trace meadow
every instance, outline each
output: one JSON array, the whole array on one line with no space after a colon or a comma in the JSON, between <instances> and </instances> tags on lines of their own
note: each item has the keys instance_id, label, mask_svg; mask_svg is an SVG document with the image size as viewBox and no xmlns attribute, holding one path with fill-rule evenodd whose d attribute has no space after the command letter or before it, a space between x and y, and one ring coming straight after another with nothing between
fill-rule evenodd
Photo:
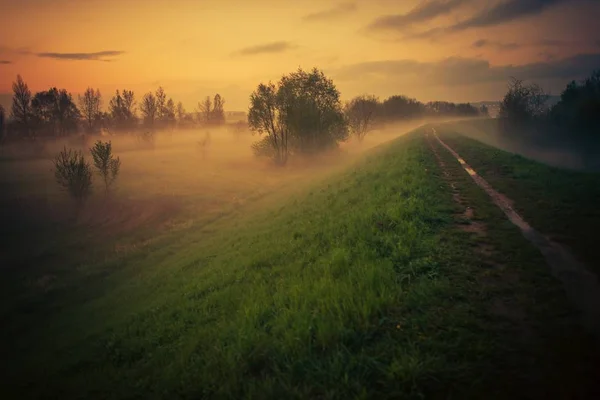
<instances>
[{"instance_id":1,"label":"meadow","mask_svg":"<svg viewBox=\"0 0 600 400\"><path fill-rule=\"evenodd\" d=\"M599 358L592 338L577 326L576 315L540 255L447 154L437 150L450 170L464 202L456 199L424 133L430 128L397 127L385 132L375 132L360 145L349 143L325 160L301 160L280 170L252 157L248 145L253 138L213 134L210 151L203 158L194 132L160 136L154 149L142 149L130 139L114 138L115 154L123 158L117 193L107 200L97 193L79 214L55 188L49 158L25 159L6 155L2 160L3 213L3 272L0 313L5 360L11 360L3 375L2 398L428 398L588 398L594 394Z\"/></svg>"}]
</instances>

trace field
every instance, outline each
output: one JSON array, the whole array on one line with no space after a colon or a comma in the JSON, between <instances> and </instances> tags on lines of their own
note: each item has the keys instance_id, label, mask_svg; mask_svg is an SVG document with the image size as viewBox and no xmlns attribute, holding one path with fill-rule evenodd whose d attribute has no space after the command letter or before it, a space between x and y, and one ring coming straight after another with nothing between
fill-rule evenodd
<instances>
[{"instance_id":1,"label":"field","mask_svg":"<svg viewBox=\"0 0 600 400\"><path fill-rule=\"evenodd\" d=\"M599 394L595 385L600 361L593 338L579 327L576 311L569 305L560 282L552 277L542 257L442 147L426 137L429 125L388 142L408 127L375 134L363 146L349 145L325 161L307 160L279 170L252 158L248 148L249 140L214 135L210 151L204 160L192 134L161 138L156 149L138 150L134 143L115 141L115 150L124 163L118 193L107 202L98 194L78 216L54 188L48 159L3 158L2 162L3 216L3 263L0 312L4 360L10 360L3 374L1 398L503 398L590 398ZM446 127L446 137L476 169L510 162L514 182L504 176L485 173L490 182L511 196L533 225L547 218L526 201L531 180L521 180L523 170L542 176L552 169L452 135ZM568 192L549 183L531 192L570 212L580 206L569 203ZM556 231L581 239L582 233L557 222ZM573 249L587 259L587 244ZM598 179L597 175L577 175L578 179Z\"/></svg>"}]
</instances>

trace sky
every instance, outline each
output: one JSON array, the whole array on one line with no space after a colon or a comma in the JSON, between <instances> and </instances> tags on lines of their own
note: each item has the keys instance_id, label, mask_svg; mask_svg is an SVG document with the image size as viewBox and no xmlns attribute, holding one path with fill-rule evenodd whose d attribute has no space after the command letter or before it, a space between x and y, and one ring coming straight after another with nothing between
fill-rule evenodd
<instances>
[{"instance_id":1,"label":"sky","mask_svg":"<svg viewBox=\"0 0 600 400\"><path fill-rule=\"evenodd\" d=\"M600 66L600 27L597 23L600 7L599 0L360 0L354 1L290 0L0 0L0 98L9 99L12 83L20 73L34 93L55 86L77 94L90 86L102 90L105 104L117 88L134 90L137 98L161 85L176 102L181 100L190 112L202 98L218 92L226 98L226 110L246 110L250 94L260 82L275 81L300 67L307 69L317 67L334 80L344 100L360 94L373 94L382 99L395 94L403 94L423 101L444 100L459 102L497 100L501 99L510 76L536 82L553 94L558 94L570 80L583 78Z\"/></svg>"}]
</instances>

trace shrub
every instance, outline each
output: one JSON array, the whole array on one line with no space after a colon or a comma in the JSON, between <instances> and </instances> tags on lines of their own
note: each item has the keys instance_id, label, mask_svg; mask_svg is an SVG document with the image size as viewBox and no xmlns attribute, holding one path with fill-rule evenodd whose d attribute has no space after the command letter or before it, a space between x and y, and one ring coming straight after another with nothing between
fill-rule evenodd
<instances>
[{"instance_id":1,"label":"shrub","mask_svg":"<svg viewBox=\"0 0 600 400\"><path fill-rule=\"evenodd\" d=\"M94 146L90 151L94 161L94 165L103 179L106 193L108 193L110 187L114 182L117 177L120 170L121 163L119 158L114 158L112 152L112 146L110 141L107 142L97 141Z\"/></svg>"},{"instance_id":2,"label":"shrub","mask_svg":"<svg viewBox=\"0 0 600 400\"><path fill-rule=\"evenodd\" d=\"M92 187L92 173L90 164L86 162L82 152L69 149L65 147L53 161L55 169L55 177L58 184L80 203L84 201L91 193Z\"/></svg>"}]
</instances>

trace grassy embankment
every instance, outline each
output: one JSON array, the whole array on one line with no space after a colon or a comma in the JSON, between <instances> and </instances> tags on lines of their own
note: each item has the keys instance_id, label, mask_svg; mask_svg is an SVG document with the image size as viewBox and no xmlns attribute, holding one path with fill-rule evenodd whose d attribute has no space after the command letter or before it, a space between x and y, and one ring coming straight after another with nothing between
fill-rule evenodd
<instances>
[{"instance_id":1,"label":"grassy embankment","mask_svg":"<svg viewBox=\"0 0 600 400\"><path fill-rule=\"evenodd\" d=\"M70 261L69 268L39 264L9 275L10 296L3 292L1 315L3 330L4 360L10 362L3 376L7 398L49 397L126 398L189 398L210 397L299 398L446 397L452 394L460 398L508 398L564 394L567 399L590 388L588 378L593 377L589 343L572 322L559 284L549 274L540 256L464 174L452 172L464 198L488 227L484 237L461 228L461 212L423 135L412 134L380 147L346 170L303 189L270 195L248 202L242 209L200 226L190 225L122 254L99 254ZM478 251L484 241L492 250L483 257ZM54 278L33 285L47 275Z\"/></svg>"}]
</instances>

